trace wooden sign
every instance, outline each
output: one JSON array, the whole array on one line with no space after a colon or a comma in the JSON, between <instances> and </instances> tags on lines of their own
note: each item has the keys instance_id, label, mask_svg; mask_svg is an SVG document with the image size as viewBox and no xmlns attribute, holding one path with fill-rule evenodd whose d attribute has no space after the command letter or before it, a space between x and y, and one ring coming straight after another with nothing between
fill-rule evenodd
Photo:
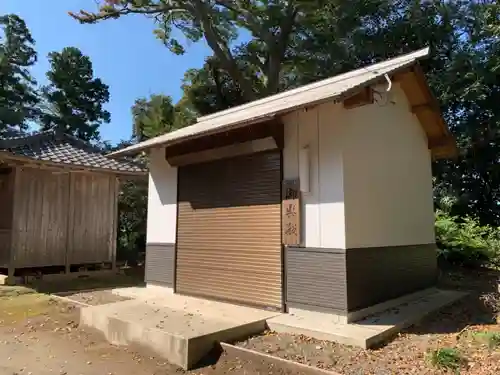
<instances>
[{"instance_id":1,"label":"wooden sign","mask_svg":"<svg viewBox=\"0 0 500 375\"><path fill-rule=\"evenodd\" d=\"M282 237L284 245L301 245L300 208L300 190L299 179L287 180L283 181L283 186L282 193L283 191L282 204Z\"/></svg>"}]
</instances>

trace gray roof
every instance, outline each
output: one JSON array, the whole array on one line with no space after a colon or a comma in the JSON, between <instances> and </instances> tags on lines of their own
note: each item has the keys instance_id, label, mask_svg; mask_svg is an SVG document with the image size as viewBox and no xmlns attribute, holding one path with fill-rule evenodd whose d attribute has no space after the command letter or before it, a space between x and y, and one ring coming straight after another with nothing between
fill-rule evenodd
<instances>
[{"instance_id":1,"label":"gray roof","mask_svg":"<svg viewBox=\"0 0 500 375\"><path fill-rule=\"evenodd\" d=\"M393 74L414 64L419 60L429 55L429 49L425 48L414 52L342 74L294 89L283 92L206 116L200 117L194 125L179 129L150 139L114 152L110 154L115 156L136 153L140 151L155 147L164 146L195 137L213 134L242 126L255 124L306 106L320 103L326 100L334 100L367 86L389 74Z\"/></svg>"},{"instance_id":2,"label":"gray roof","mask_svg":"<svg viewBox=\"0 0 500 375\"><path fill-rule=\"evenodd\" d=\"M44 162L70 166L84 167L92 169L103 169L120 173L142 173L147 171L143 166L136 162L125 159L113 159L105 156L101 150L77 138L67 134L51 131L47 131L21 136L0 138L0 153L3 151L15 157L22 157Z\"/></svg>"}]
</instances>

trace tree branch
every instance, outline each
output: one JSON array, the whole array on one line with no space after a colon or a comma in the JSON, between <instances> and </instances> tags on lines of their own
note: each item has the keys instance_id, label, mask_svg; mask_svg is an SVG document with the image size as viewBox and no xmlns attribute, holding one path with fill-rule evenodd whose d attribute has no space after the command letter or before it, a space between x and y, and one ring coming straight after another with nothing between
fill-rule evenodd
<instances>
[{"instance_id":1,"label":"tree branch","mask_svg":"<svg viewBox=\"0 0 500 375\"><path fill-rule=\"evenodd\" d=\"M237 14L241 14L241 16L246 22L246 28L252 32L252 34L259 37L265 41L269 41L271 34L267 29L263 28L261 24L252 14L252 13L245 9L244 4L237 0L235 1L239 4L235 4L233 0L215 0L215 4L223 7Z\"/></svg>"},{"instance_id":2,"label":"tree branch","mask_svg":"<svg viewBox=\"0 0 500 375\"><path fill-rule=\"evenodd\" d=\"M223 92L222 85L218 68L213 64L210 61L208 64L213 80L214 79L216 90L216 97L218 102L225 106L226 105L226 101Z\"/></svg>"},{"instance_id":3,"label":"tree branch","mask_svg":"<svg viewBox=\"0 0 500 375\"><path fill-rule=\"evenodd\" d=\"M97 13L92 13L81 9L78 13L68 12L69 15L81 23L96 23L97 21L118 18L121 16L131 14L142 14L147 15L160 14L177 9L181 9L183 7L164 4L153 4L143 8L131 8L129 2L125 5L118 7L114 4L108 3L109 5L101 7Z\"/></svg>"},{"instance_id":4,"label":"tree branch","mask_svg":"<svg viewBox=\"0 0 500 375\"><path fill-rule=\"evenodd\" d=\"M281 65L288 43L291 34L293 30L298 12L298 9L292 5L292 1L291 0L287 9L286 14L281 23L279 33L273 38L273 42L267 46L269 53L267 72L268 77L267 90L268 93L276 93L278 89L281 69Z\"/></svg>"},{"instance_id":5,"label":"tree branch","mask_svg":"<svg viewBox=\"0 0 500 375\"><path fill-rule=\"evenodd\" d=\"M202 26L207 43L224 67L239 86L245 100L250 101L255 99L255 96L251 82L245 78L240 70L225 41L220 36L214 26L209 16L208 17L209 12L205 3L201 0L194 0L195 5L194 9L198 20Z\"/></svg>"}]
</instances>

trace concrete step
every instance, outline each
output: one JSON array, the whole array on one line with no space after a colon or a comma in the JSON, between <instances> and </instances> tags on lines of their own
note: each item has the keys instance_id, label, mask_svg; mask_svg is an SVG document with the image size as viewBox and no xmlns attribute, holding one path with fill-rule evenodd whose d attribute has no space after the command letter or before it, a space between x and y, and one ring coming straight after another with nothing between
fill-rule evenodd
<instances>
[{"instance_id":1,"label":"concrete step","mask_svg":"<svg viewBox=\"0 0 500 375\"><path fill-rule=\"evenodd\" d=\"M151 350L158 355L186 370L193 368L199 360L208 353L216 342L236 340L254 334L258 334L266 329L266 317L259 316L255 319L245 319L238 322L238 319L217 319L212 316L208 317L203 315L190 313L183 310L177 310L161 305L155 305L139 300L129 300L120 302L97 306L92 306L81 309L80 324L101 331L109 342L116 345L137 345Z\"/></svg>"}]
</instances>

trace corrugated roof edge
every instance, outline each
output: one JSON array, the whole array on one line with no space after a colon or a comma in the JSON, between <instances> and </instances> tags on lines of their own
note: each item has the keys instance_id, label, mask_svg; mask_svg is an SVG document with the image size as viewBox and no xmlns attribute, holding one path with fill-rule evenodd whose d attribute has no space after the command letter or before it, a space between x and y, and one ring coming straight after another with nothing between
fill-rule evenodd
<instances>
[{"instance_id":1,"label":"corrugated roof edge","mask_svg":"<svg viewBox=\"0 0 500 375\"><path fill-rule=\"evenodd\" d=\"M330 100L335 99L349 91L357 89L370 84L378 79L382 76L410 66L429 55L429 48L427 47L411 53L403 55L338 75L290 90L270 96L248 103L209 115L198 118L198 122L190 126L177 130L173 132L164 134L148 140L108 154L108 156L113 157L138 152L174 141L180 141L195 136L207 135L211 133L220 131L224 129L228 129L237 125L248 125L263 121L263 118L273 117L281 113L277 111L265 113L258 117L250 116L231 123L224 124L223 126L215 126L207 129L203 129L204 124L212 122L216 119L221 119L226 116L230 116L241 111L267 104L276 100L282 100L309 91L338 83L357 76L368 73L374 73L355 86L349 88L339 92L332 91L332 95L318 101ZM313 99L291 108L299 108L304 105L309 105L317 103ZM384 69L383 73L377 72L377 69ZM197 131L196 132L196 128L201 128Z\"/></svg>"}]
</instances>

